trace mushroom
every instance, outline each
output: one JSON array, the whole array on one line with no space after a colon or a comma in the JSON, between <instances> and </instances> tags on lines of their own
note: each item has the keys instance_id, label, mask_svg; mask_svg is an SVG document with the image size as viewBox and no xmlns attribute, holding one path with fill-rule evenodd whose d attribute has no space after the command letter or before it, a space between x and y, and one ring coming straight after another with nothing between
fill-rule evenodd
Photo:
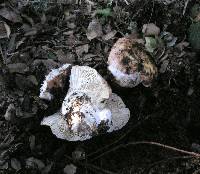
<instances>
[{"instance_id":1,"label":"mushroom","mask_svg":"<svg viewBox=\"0 0 200 174\"><path fill-rule=\"evenodd\" d=\"M130 36L132 35L125 37L124 37L117 40L117 41L112 48L109 55L108 60L108 68L109 70L115 78L116 82L121 86L123 87L127 87L131 88L136 86L141 83L146 87L150 87L153 80L157 75L157 69L155 65L152 60L152 58L149 53L145 50L143 46L139 41L136 36Z\"/></svg>"},{"instance_id":2,"label":"mushroom","mask_svg":"<svg viewBox=\"0 0 200 174\"><path fill-rule=\"evenodd\" d=\"M130 111L125 105L120 97L115 94L112 94L111 89L107 83L96 70L87 66L73 66L71 70L70 81L69 89L65 98L62 104L60 111L50 116L46 117L42 120L41 125L46 125L51 127L52 133L56 135L59 138L71 141L81 141L92 138L92 137L101 133L110 132L120 129L128 122L130 115Z\"/></svg>"},{"instance_id":3,"label":"mushroom","mask_svg":"<svg viewBox=\"0 0 200 174\"><path fill-rule=\"evenodd\" d=\"M54 95L53 97L52 91L55 89L62 88L64 88L67 78L70 74L71 66L72 68L71 64L64 64L63 66L57 69L52 69L51 71L46 77L40 89L40 95L39 97L43 99L49 100L49 101L53 99Z\"/></svg>"}]
</instances>

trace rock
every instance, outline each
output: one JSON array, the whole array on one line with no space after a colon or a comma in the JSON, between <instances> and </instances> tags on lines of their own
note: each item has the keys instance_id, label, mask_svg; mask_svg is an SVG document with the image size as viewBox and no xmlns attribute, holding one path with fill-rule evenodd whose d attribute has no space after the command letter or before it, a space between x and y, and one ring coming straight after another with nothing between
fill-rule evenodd
<instances>
[{"instance_id":1,"label":"rock","mask_svg":"<svg viewBox=\"0 0 200 174\"><path fill-rule=\"evenodd\" d=\"M86 34L88 39L91 40L97 37L99 37L103 35L102 28L102 26L98 19L93 19L91 23L90 21L88 28L87 27L87 32Z\"/></svg>"},{"instance_id":2,"label":"rock","mask_svg":"<svg viewBox=\"0 0 200 174\"><path fill-rule=\"evenodd\" d=\"M77 169L77 167L72 164L68 164L70 165L66 165L64 169L63 168L64 174L75 174Z\"/></svg>"},{"instance_id":3,"label":"rock","mask_svg":"<svg viewBox=\"0 0 200 174\"><path fill-rule=\"evenodd\" d=\"M13 121L14 120L16 115L15 112L16 111L15 108L14 104L10 104L7 109L5 114L4 117L7 121Z\"/></svg>"},{"instance_id":4,"label":"rock","mask_svg":"<svg viewBox=\"0 0 200 174\"><path fill-rule=\"evenodd\" d=\"M10 73L18 73L25 74L28 70L29 72L29 67L24 63L14 63L12 64L8 64L7 66L8 68Z\"/></svg>"}]
</instances>

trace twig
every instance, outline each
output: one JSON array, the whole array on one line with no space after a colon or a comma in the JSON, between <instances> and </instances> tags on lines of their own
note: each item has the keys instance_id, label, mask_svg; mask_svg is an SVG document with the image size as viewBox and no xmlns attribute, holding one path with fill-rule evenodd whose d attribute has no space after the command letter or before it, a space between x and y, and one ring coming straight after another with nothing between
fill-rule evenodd
<instances>
[{"instance_id":1,"label":"twig","mask_svg":"<svg viewBox=\"0 0 200 174\"><path fill-rule=\"evenodd\" d=\"M129 2L126 0L124 0L127 6L128 4L129 6Z\"/></svg>"},{"instance_id":2,"label":"twig","mask_svg":"<svg viewBox=\"0 0 200 174\"><path fill-rule=\"evenodd\" d=\"M124 148L131 145L140 145L144 144L145 146L145 144L149 145L153 145L161 147L167 149L178 152L185 154L190 155L197 158L200 158L200 154L198 153L188 151L180 149L170 146L156 142L140 141L136 142L132 142L125 144L121 144L109 150L94 158L93 160L95 160L107 154L116 150L120 148Z\"/></svg>"},{"instance_id":3,"label":"twig","mask_svg":"<svg viewBox=\"0 0 200 174\"><path fill-rule=\"evenodd\" d=\"M186 0L185 3L184 10L183 8L183 13L182 13L184 17L189 1L190 0Z\"/></svg>"}]
</instances>

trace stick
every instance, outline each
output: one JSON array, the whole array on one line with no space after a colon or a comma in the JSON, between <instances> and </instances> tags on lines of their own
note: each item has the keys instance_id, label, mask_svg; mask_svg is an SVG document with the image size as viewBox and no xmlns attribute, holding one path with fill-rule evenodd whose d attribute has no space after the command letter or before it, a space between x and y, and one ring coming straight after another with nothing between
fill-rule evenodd
<instances>
[{"instance_id":1,"label":"stick","mask_svg":"<svg viewBox=\"0 0 200 174\"><path fill-rule=\"evenodd\" d=\"M141 144L153 145L164 148L165 149L167 149L178 152L189 155L194 156L192 157L200 158L200 154L198 153L188 151L180 149L170 146L156 142L140 141L136 142L131 142L124 145L125 144L121 144L107 151L92 159L92 161L97 159L107 154L116 150L120 148L124 148L131 145L143 145Z\"/></svg>"}]
</instances>

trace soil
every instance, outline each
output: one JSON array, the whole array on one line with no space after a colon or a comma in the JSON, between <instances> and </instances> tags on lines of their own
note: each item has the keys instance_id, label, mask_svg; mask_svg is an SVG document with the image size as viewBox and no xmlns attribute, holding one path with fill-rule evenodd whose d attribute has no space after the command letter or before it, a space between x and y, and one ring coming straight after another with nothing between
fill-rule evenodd
<instances>
[{"instance_id":1,"label":"soil","mask_svg":"<svg viewBox=\"0 0 200 174\"><path fill-rule=\"evenodd\" d=\"M65 168L68 164L72 164L77 167L76 174L100 174L104 173L111 174L132 174L163 174L167 173L174 174L195 174L200 173L200 161L199 157L200 149L200 116L200 104L199 100L200 94L200 73L199 69L200 63L199 57L200 53L188 44L188 28L192 22L190 14L190 10L197 1L178 0L174 1L151 0L93 1L88 0L82 1L68 1L49 3L18 0L18 1L11 0L0 3L0 19L7 24L11 31L9 38L0 38L1 67L0 72L0 173L36 174L41 173L57 174L61 173L74 174ZM100 135L84 142L70 142L56 138L52 133L49 127L41 126L40 123L43 118L56 112L60 107L64 96L59 93L56 100L51 102L44 101L39 98L40 87L47 73L53 68L57 68L65 63L71 63L79 65L87 65L96 69L109 83L113 91L119 95L130 110L131 117L127 125L122 129L113 133ZM136 30L143 39L142 29L143 24L154 23L160 28L161 32L169 32L173 37L177 37L176 42L170 46L155 50L152 54L155 60L159 73L157 78L151 87L147 88L142 85L129 89L125 89L116 85L107 69L107 59L110 49L117 39ZM96 30L97 34L94 39L88 40L87 30L88 26L93 19L98 19L101 31ZM81 152L82 157L75 157ZM104 36L109 33L109 39ZM188 152L180 152L181 149Z\"/></svg>"}]
</instances>

